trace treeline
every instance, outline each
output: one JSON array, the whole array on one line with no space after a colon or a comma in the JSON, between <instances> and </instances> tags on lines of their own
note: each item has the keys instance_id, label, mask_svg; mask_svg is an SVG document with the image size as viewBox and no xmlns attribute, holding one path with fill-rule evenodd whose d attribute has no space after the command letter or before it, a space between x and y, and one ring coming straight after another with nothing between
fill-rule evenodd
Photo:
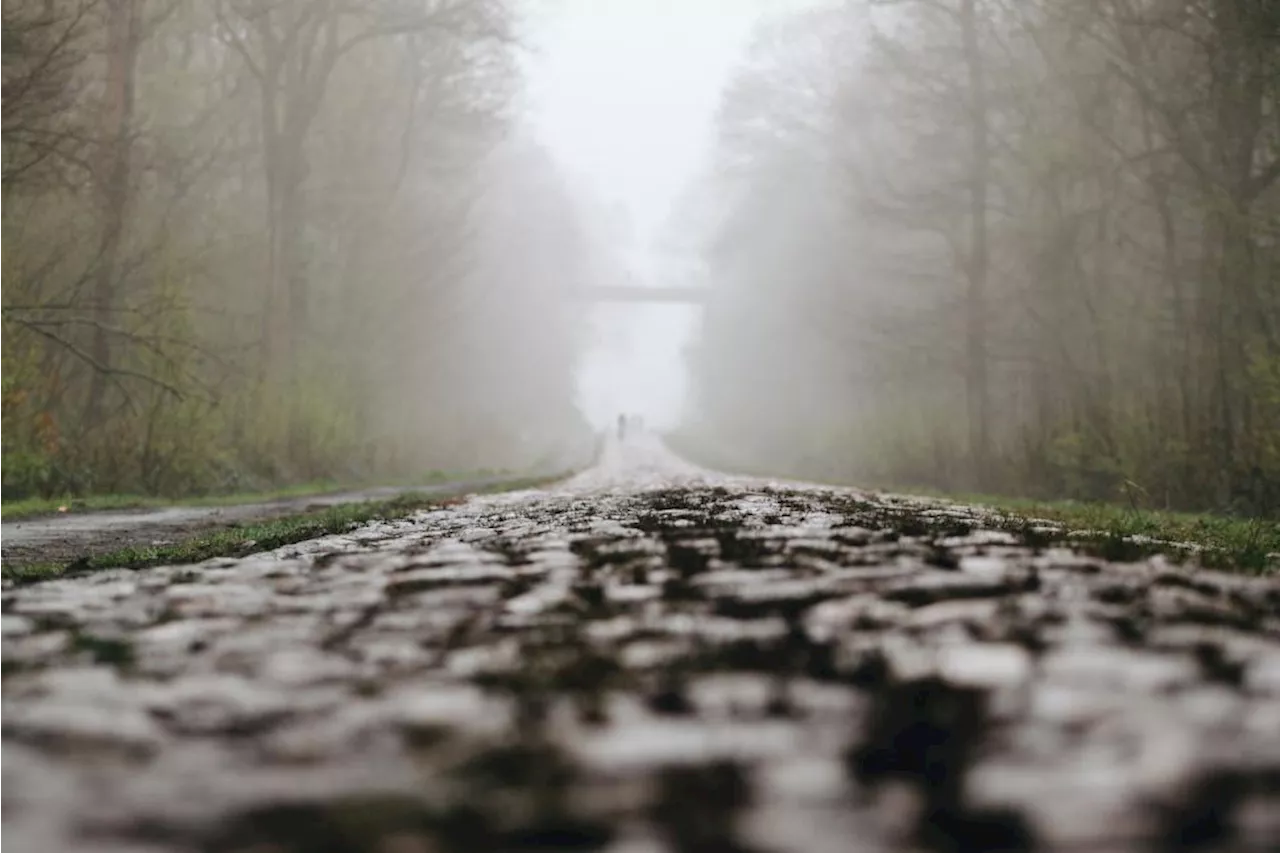
<instances>
[{"instance_id":1,"label":"treeline","mask_svg":"<svg viewBox=\"0 0 1280 853\"><path fill-rule=\"evenodd\" d=\"M598 263L554 163L519 127L516 25L505 3L480 0L5 0L3 14L3 485L5 497L96 491L175 493L252 488L297 481L407 476L431 470L530 466L588 439L572 402L573 310L561 296Z\"/></svg>"},{"instance_id":2,"label":"treeline","mask_svg":"<svg viewBox=\"0 0 1280 853\"><path fill-rule=\"evenodd\" d=\"M1277 514L1280 500L1280 4L1250 0L864 0L775 21L763 30L721 109L718 169L702 190L705 255L718 302L708 310L702 347L692 360L698 387L693 436L741 464L868 482Z\"/></svg>"}]
</instances>

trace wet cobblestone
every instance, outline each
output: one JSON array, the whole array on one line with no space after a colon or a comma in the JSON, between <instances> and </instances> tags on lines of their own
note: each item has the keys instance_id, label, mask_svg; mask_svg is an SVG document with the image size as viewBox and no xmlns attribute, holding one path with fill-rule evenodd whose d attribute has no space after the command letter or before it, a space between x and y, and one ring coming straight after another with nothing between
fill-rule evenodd
<instances>
[{"instance_id":1,"label":"wet cobblestone","mask_svg":"<svg viewBox=\"0 0 1280 853\"><path fill-rule=\"evenodd\" d=\"M713 476L678 463L655 446L614 447L604 465L551 490L489 496L254 557L9 586L2 592L4 835L14 851L466 851L587 850L615 851L1275 850L1280 839L1280 582L1174 567L1158 557L1122 565L1057 547L1033 547L968 508L840 490Z\"/></svg>"}]
</instances>

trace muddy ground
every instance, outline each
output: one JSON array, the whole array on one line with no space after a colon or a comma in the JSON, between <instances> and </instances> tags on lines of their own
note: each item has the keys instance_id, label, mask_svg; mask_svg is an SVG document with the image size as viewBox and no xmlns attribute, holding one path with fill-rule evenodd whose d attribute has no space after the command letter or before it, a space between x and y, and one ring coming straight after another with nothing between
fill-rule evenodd
<instances>
[{"instance_id":1,"label":"muddy ground","mask_svg":"<svg viewBox=\"0 0 1280 853\"><path fill-rule=\"evenodd\" d=\"M700 853L883 851L1264 851L1280 839L1280 582L1172 567L1159 558L1119 565L1053 546L1051 530L1028 542L991 526L983 512L947 504L713 475L680 463L651 441L608 448L601 466L552 489L494 495L251 557L5 587L3 592L4 833L13 850L446 853L549 850Z\"/></svg>"}]
</instances>

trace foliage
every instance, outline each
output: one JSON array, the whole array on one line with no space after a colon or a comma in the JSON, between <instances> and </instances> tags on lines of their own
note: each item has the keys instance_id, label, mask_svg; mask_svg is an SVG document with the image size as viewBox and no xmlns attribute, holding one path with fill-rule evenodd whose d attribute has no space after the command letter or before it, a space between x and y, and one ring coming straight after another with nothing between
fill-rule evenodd
<instances>
[{"instance_id":1,"label":"foliage","mask_svg":"<svg viewBox=\"0 0 1280 853\"><path fill-rule=\"evenodd\" d=\"M2 434L3 457L0 463L7 493L12 482L28 493L37 493L49 487L54 475L52 460L60 444L52 417L31 405L31 393L28 389L39 381L36 360L30 349L15 346L13 337L6 334L3 341L3 354L0 358L3 368L3 378L0 387L0 415L4 426Z\"/></svg>"}]
</instances>

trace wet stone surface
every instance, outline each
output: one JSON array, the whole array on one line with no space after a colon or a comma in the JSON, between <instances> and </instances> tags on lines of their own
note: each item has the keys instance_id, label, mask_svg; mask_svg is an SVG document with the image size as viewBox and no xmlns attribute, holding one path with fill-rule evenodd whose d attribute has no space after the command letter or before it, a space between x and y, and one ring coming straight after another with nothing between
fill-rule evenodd
<instances>
[{"instance_id":1,"label":"wet stone surface","mask_svg":"<svg viewBox=\"0 0 1280 853\"><path fill-rule=\"evenodd\" d=\"M715 851L1274 850L1280 837L1280 581L1187 570L1154 560L1113 565L1063 549L1033 549L964 507L717 476L687 468L650 443L611 448L603 465L553 490L492 496L243 559L10 586L3 591L3 830L12 850L443 853L498 850Z\"/></svg>"}]
</instances>

